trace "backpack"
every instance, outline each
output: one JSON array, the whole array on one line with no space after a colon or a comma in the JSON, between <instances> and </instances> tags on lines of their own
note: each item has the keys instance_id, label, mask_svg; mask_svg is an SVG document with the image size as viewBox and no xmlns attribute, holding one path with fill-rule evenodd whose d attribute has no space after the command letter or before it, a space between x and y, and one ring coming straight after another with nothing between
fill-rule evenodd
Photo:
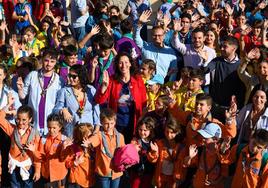
<instances>
[{"instance_id":1,"label":"backpack","mask_svg":"<svg viewBox=\"0 0 268 188\"><path fill-rule=\"evenodd\" d=\"M258 175L260 176L262 173L264 168L267 163L268 159L268 152L264 152L262 155L261 165ZM236 161L238 161L240 155L242 150L248 145L244 143L245 144L239 144L236 151Z\"/></svg>"}]
</instances>

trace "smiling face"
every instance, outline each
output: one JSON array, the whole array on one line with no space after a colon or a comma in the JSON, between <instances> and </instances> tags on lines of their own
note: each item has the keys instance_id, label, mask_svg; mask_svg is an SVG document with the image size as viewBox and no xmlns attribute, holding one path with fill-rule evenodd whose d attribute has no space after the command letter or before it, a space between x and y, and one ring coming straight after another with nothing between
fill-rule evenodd
<instances>
[{"instance_id":1,"label":"smiling face","mask_svg":"<svg viewBox=\"0 0 268 188\"><path fill-rule=\"evenodd\" d=\"M54 71L54 68L57 62L57 60L50 57L51 56L46 56L44 57L43 58L43 68L44 72L49 72Z\"/></svg>"},{"instance_id":2,"label":"smiling face","mask_svg":"<svg viewBox=\"0 0 268 188\"><path fill-rule=\"evenodd\" d=\"M122 75L130 74L131 63L129 58L128 57L123 55L123 57L122 55L119 59L118 66L118 68Z\"/></svg>"},{"instance_id":3,"label":"smiling face","mask_svg":"<svg viewBox=\"0 0 268 188\"><path fill-rule=\"evenodd\" d=\"M102 122L101 121L104 131L107 132L109 134L111 134L113 131L115 127L116 123L116 119L115 117L113 118L104 118Z\"/></svg>"},{"instance_id":4,"label":"smiling face","mask_svg":"<svg viewBox=\"0 0 268 188\"><path fill-rule=\"evenodd\" d=\"M163 46L164 36L164 30L160 28L157 28L153 30L152 37L154 45L158 47L162 47Z\"/></svg>"},{"instance_id":5,"label":"smiling face","mask_svg":"<svg viewBox=\"0 0 268 188\"><path fill-rule=\"evenodd\" d=\"M205 42L208 44L214 44L216 37L214 33L215 32L209 31L206 33Z\"/></svg>"},{"instance_id":6,"label":"smiling face","mask_svg":"<svg viewBox=\"0 0 268 188\"><path fill-rule=\"evenodd\" d=\"M206 116L211 109L211 105L208 105L207 101L205 100L199 100L201 101L196 101L195 110L195 114L198 116Z\"/></svg>"},{"instance_id":7,"label":"smiling face","mask_svg":"<svg viewBox=\"0 0 268 188\"><path fill-rule=\"evenodd\" d=\"M203 83L203 81L198 78L190 78L189 82L188 87L189 90L194 92L200 89L201 89L201 87Z\"/></svg>"},{"instance_id":8,"label":"smiling face","mask_svg":"<svg viewBox=\"0 0 268 188\"><path fill-rule=\"evenodd\" d=\"M49 121L47 127L48 125L48 129L49 135L52 135L50 136L55 137L61 132L62 126L58 123L60 122L54 121Z\"/></svg>"},{"instance_id":9,"label":"smiling face","mask_svg":"<svg viewBox=\"0 0 268 188\"><path fill-rule=\"evenodd\" d=\"M203 32L195 32L197 33L193 33L192 38L193 45L195 48L199 48L203 47L205 39L204 34Z\"/></svg>"},{"instance_id":10,"label":"smiling face","mask_svg":"<svg viewBox=\"0 0 268 188\"><path fill-rule=\"evenodd\" d=\"M251 154L255 154L260 153L267 147L264 145L259 144L253 137L251 140L250 138L249 145L249 150Z\"/></svg>"},{"instance_id":11,"label":"smiling face","mask_svg":"<svg viewBox=\"0 0 268 188\"><path fill-rule=\"evenodd\" d=\"M150 130L146 128L146 126L147 125L143 124L139 127L138 132L141 139L147 140L150 135Z\"/></svg>"},{"instance_id":12,"label":"smiling face","mask_svg":"<svg viewBox=\"0 0 268 188\"><path fill-rule=\"evenodd\" d=\"M28 113L19 113L17 114L16 123L18 128L21 129L25 130L26 129L29 127L32 120L32 118L30 118Z\"/></svg>"},{"instance_id":13,"label":"smiling face","mask_svg":"<svg viewBox=\"0 0 268 188\"><path fill-rule=\"evenodd\" d=\"M267 101L267 97L265 92L261 90L257 90L252 99L253 105L255 107L260 108L258 109L262 109L264 108Z\"/></svg>"},{"instance_id":14,"label":"smiling face","mask_svg":"<svg viewBox=\"0 0 268 188\"><path fill-rule=\"evenodd\" d=\"M68 75L68 79L69 83L72 87L77 86L81 85L80 84L80 81L77 73L71 70L70 71Z\"/></svg>"}]
</instances>

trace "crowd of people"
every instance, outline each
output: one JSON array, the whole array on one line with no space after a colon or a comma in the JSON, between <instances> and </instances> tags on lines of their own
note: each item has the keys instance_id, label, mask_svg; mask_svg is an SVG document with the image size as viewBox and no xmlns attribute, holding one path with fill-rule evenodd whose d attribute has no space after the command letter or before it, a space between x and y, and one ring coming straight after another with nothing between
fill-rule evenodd
<instances>
[{"instance_id":1,"label":"crowd of people","mask_svg":"<svg viewBox=\"0 0 268 188\"><path fill-rule=\"evenodd\" d=\"M70 187L128 188L205 188L261 188L268 187L268 111L267 107L268 89L268 31L268 2L263 0L162 0L154 14L149 0L128 0L124 11L107 0L94 1L88 0L71 0L68 7L66 0L0 0L0 129L1 173L1 187L22 188L40 187L51 188ZM139 157L134 164L134 156ZM152 29L147 28L150 22ZM124 154L115 155L119 151ZM121 165L120 169L115 167Z\"/></svg>"}]
</instances>

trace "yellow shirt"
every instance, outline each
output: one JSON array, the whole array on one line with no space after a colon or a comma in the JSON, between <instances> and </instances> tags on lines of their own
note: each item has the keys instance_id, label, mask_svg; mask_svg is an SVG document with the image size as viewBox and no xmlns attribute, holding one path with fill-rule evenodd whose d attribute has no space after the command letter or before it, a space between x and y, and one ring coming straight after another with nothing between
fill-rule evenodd
<instances>
[{"instance_id":1,"label":"yellow shirt","mask_svg":"<svg viewBox=\"0 0 268 188\"><path fill-rule=\"evenodd\" d=\"M200 89L196 92L192 92L192 93L188 90L181 89L174 93L176 101L177 101L178 105L182 110L187 111L195 111L196 95L200 93L204 93L202 89Z\"/></svg>"},{"instance_id":2,"label":"yellow shirt","mask_svg":"<svg viewBox=\"0 0 268 188\"><path fill-rule=\"evenodd\" d=\"M38 56L40 53L41 49L45 47L44 43L36 38L34 38L32 42L27 43L26 48L27 50L32 49L32 53L36 56Z\"/></svg>"}]
</instances>

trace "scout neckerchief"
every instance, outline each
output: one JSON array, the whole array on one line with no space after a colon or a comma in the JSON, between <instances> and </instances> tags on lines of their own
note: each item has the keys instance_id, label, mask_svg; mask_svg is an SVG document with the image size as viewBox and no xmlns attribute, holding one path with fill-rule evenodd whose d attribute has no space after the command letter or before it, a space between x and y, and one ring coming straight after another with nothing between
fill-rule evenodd
<instances>
[{"instance_id":1,"label":"scout neckerchief","mask_svg":"<svg viewBox=\"0 0 268 188\"><path fill-rule=\"evenodd\" d=\"M55 72L53 72L52 77L49 82L48 86L45 88L44 87L44 78L42 70L41 70L39 71L38 72L38 78L39 84L41 88L42 92L41 90L41 96L44 97L46 96L47 91L52 84L54 83L56 76Z\"/></svg>"},{"instance_id":2,"label":"scout neckerchief","mask_svg":"<svg viewBox=\"0 0 268 188\"><path fill-rule=\"evenodd\" d=\"M86 94L87 93L83 92L83 101L81 102L82 101L78 101L78 97L79 96L75 95L74 89L73 91L73 87L71 87L73 94L77 102L79 107L77 111L76 112L80 119L81 117L84 112L84 110L86 102Z\"/></svg>"},{"instance_id":3,"label":"scout neckerchief","mask_svg":"<svg viewBox=\"0 0 268 188\"><path fill-rule=\"evenodd\" d=\"M33 48L36 43L36 38L34 38L31 44L29 41L27 44L28 49L33 49Z\"/></svg>"},{"instance_id":4,"label":"scout neckerchief","mask_svg":"<svg viewBox=\"0 0 268 188\"><path fill-rule=\"evenodd\" d=\"M108 157L112 159L114 154L110 152L110 150L108 146L108 145L104 131L101 131L103 145L104 149L103 147L103 153L108 156ZM116 139L116 148L120 147L120 136L119 132L115 129L114 128L114 132Z\"/></svg>"},{"instance_id":5,"label":"scout neckerchief","mask_svg":"<svg viewBox=\"0 0 268 188\"><path fill-rule=\"evenodd\" d=\"M127 33L122 36L133 40L133 34L131 33Z\"/></svg>"},{"instance_id":6,"label":"scout neckerchief","mask_svg":"<svg viewBox=\"0 0 268 188\"><path fill-rule=\"evenodd\" d=\"M172 154L175 149L176 149L176 145L174 148L171 148L170 144L169 144L168 140L164 139L164 144L167 149L167 152L171 160L171 162L175 162L177 158L179 151L179 146L177 146L178 147L176 153L175 158ZM171 153L170 149L172 149L172 151Z\"/></svg>"},{"instance_id":7,"label":"scout neckerchief","mask_svg":"<svg viewBox=\"0 0 268 188\"><path fill-rule=\"evenodd\" d=\"M25 146L21 144L19 132L17 126L14 130L14 141L17 146L20 150L23 156L24 156L26 152L25 150ZM30 144L34 138L34 137L36 133L35 129L31 126L29 126L29 127L26 131L29 129L32 129L29 131L31 131L26 143L26 144Z\"/></svg>"},{"instance_id":8,"label":"scout neckerchief","mask_svg":"<svg viewBox=\"0 0 268 188\"><path fill-rule=\"evenodd\" d=\"M216 159L216 160L212 167L209 169L207 163L206 148L207 147L204 147L202 153L203 151L203 160L204 166L205 176L206 174L205 179L208 180L209 180L209 173L212 172L218 165L221 169L221 165L218 159ZM219 170L219 172L217 178L214 179L217 180L220 176L221 172L220 171L222 170Z\"/></svg>"},{"instance_id":9,"label":"scout neckerchief","mask_svg":"<svg viewBox=\"0 0 268 188\"><path fill-rule=\"evenodd\" d=\"M113 59L113 56L114 58L112 51L109 56L108 60L105 65L105 66L103 65L104 59L102 57L98 58L98 59L100 70L99 84L102 84L104 71L108 69L112 63Z\"/></svg>"},{"instance_id":10,"label":"scout neckerchief","mask_svg":"<svg viewBox=\"0 0 268 188\"><path fill-rule=\"evenodd\" d=\"M20 3L19 6L20 13L22 14L23 11L26 11L24 10L27 3L28 3L27 0L25 0L25 2L24 3Z\"/></svg>"}]
</instances>

